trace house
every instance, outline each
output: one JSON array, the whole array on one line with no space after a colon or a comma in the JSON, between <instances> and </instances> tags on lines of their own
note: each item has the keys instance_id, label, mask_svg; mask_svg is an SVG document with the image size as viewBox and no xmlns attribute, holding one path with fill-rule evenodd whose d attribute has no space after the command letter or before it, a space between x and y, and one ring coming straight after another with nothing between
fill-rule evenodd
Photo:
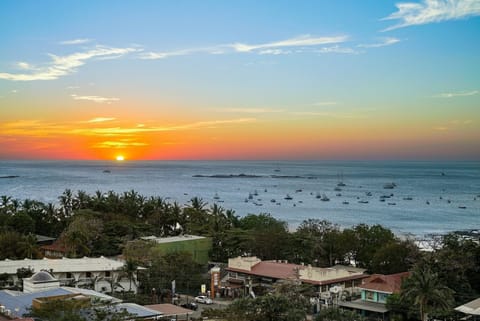
<instances>
[{"instance_id":1,"label":"house","mask_svg":"<svg viewBox=\"0 0 480 321\"><path fill-rule=\"evenodd\" d=\"M253 296L257 287L260 290L262 288L270 289L275 282L282 280L292 280L307 284L313 285L318 293L328 292L331 287L337 286L342 289L354 292L361 283L363 279L369 276L364 274L365 270L353 267L338 265L327 268L322 268L288 263L287 261L263 261L255 257L239 257L230 259L229 258L227 270L228 274L223 284L223 293L230 296L235 296L235 292L250 292Z\"/></svg>"},{"instance_id":2,"label":"house","mask_svg":"<svg viewBox=\"0 0 480 321\"><path fill-rule=\"evenodd\" d=\"M455 308L455 310L471 316L473 316L472 321L475 321L480 320L480 298L476 298L478 299L473 300Z\"/></svg>"},{"instance_id":3,"label":"house","mask_svg":"<svg viewBox=\"0 0 480 321\"><path fill-rule=\"evenodd\" d=\"M339 302L339 306L343 308L359 311L363 316L373 316L384 320L388 319L388 313L389 311L386 306L387 297L395 293L400 293L402 281L409 276L410 272L403 272L401 273L387 275L375 274L366 279L363 284L359 286L361 293L361 299L353 301L345 301Z\"/></svg>"},{"instance_id":4,"label":"house","mask_svg":"<svg viewBox=\"0 0 480 321\"><path fill-rule=\"evenodd\" d=\"M165 254L165 253L182 251L186 252L191 253L194 261L201 264L207 264L209 260L209 253L212 247L212 242L210 238L201 236L189 235L179 235L181 236L167 237L159 237L153 236L141 237L142 240L154 242L156 243L155 249L161 253Z\"/></svg>"},{"instance_id":5,"label":"house","mask_svg":"<svg viewBox=\"0 0 480 321\"><path fill-rule=\"evenodd\" d=\"M6 260L0 261L0 275L4 273L8 275L10 279L14 284L19 282L17 274L17 270L23 268L31 269L34 272L47 271L56 279L60 282L60 285L71 285L77 287L90 287L96 291L105 292L111 292L111 288L112 284L119 285L119 287L114 286L114 290L121 290L130 291L130 285L132 291L136 293L136 275L131 283L123 274L122 269L125 262L106 258L102 256L97 258L88 257L73 259L68 258L56 259L43 258L43 259Z\"/></svg>"},{"instance_id":6,"label":"house","mask_svg":"<svg viewBox=\"0 0 480 321\"><path fill-rule=\"evenodd\" d=\"M59 258L66 257L67 255L67 249L64 244L60 241L56 241L50 244L46 244L39 247L40 250L44 257L49 258Z\"/></svg>"},{"instance_id":7,"label":"house","mask_svg":"<svg viewBox=\"0 0 480 321\"><path fill-rule=\"evenodd\" d=\"M23 292L4 290L0 290L0 314L14 319L28 316L32 308L39 308L48 303L54 301L68 301L73 300L77 303L81 303L82 315L88 317L91 305L95 305L96 309L110 309L107 311L125 311L131 314L135 315L135 319L156 320L162 316L162 313L149 308L132 303L124 303L118 299L92 290L77 288L59 286L59 281L47 272L42 271L36 273L28 280L24 280L24 283L32 282L33 283L49 283L48 288L40 289L44 286L37 287L33 292ZM29 287L25 283L23 288Z\"/></svg>"}]
</instances>

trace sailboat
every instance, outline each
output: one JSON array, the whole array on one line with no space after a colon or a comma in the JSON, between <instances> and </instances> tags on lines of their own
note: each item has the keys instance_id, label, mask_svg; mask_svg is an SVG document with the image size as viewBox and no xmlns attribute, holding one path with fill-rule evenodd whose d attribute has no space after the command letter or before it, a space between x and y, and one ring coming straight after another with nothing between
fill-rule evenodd
<instances>
[{"instance_id":1,"label":"sailboat","mask_svg":"<svg viewBox=\"0 0 480 321\"><path fill-rule=\"evenodd\" d=\"M343 172L339 175L338 179L339 177L339 182L337 183L337 187L343 187L347 185L343 182Z\"/></svg>"}]
</instances>

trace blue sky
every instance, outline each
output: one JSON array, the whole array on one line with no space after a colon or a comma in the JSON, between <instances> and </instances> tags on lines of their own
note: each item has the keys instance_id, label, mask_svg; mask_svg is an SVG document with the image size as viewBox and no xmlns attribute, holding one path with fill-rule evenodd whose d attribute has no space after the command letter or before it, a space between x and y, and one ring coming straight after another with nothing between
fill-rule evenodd
<instances>
[{"instance_id":1,"label":"blue sky","mask_svg":"<svg viewBox=\"0 0 480 321\"><path fill-rule=\"evenodd\" d=\"M170 145L193 144L195 134L186 132L192 128L203 130L200 135L206 145L218 144L224 158L239 158L241 153L228 154L228 146L235 142L245 152L247 142L237 138L254 131L264 142L254 148L265 150L265 144L279 146L262 157L289 158L296 139L300 142L305 136L283 135L309 129L315 138L297 155L307 158L440 158L478 159L480 152L474 150L480 136L478 123L480 119L480 0L354 1L8 1L0 2L0 36L3 44L0 53L0 115L7 127L22 122L22 134L5 130L0 136L9 146L20 141L24 150L28 139L42 140L33 134L52 125L69 127L74 120L104 119L101 126L127 128L150 122L151 130L145 132L158 134L160 127L168 126ZM184 155L173 150L160 154L153 153L155 137L122 137L109 141L109 146L142 158L209 158L206 153ZM19 157L45 157L51 145L60 150L63 143L53 144L55 133L43 148L28 152L10 151ZM88 142L83 153L72 153L73 157L104 157L102 153L90 152L102 144ZM374 137L389 137L392 150L370 148L379 139ZM363 145L370 154L351 152L353 143ZM346 129L350 132L338 142L331 133ZM339 149L328 144L329 138L344 147ZM72 139L80 139L83 131L73 131ZM278 143L270 136L271 132L278 134ZM281 142L292 139L290 143L283 147Z\"/></svg>"}]
</instances>

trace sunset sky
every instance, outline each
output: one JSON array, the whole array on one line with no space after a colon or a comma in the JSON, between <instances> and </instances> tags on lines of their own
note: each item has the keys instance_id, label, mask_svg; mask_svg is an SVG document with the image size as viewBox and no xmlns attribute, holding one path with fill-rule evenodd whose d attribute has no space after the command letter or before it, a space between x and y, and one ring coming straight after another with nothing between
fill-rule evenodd
<instances>
[{"instance_id":1,"label":"sunset sky","mask_svg":"<svg viewBox=\"0 0 480 321\"><path fill-rule=\"evenodd\" d=\"M122 154L126 160L161 159L353 159L480 160L480 0L326 1L32 1L5 0L0 3L0 159L113 159Z\"/></svg>"}]
</instances>

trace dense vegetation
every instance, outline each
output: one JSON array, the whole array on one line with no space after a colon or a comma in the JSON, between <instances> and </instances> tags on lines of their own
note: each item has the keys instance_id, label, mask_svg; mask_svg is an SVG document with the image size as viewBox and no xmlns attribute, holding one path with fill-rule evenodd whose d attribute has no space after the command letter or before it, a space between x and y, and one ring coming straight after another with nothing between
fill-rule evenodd
<instances>
[{"instance_id":1,"label":"dense vegetation","mask_svg":"<svg viewBox=\"0 0 480 321\"><path fill-rule=\"evenodd\" d=\"M31 200L20 201L6 196L0 197L0 259L22 259L26 257L40 257L33 234L56 237L64 244L70 257L93 256L111 256L123 253L130 264L150 267L142 277L142 287L145 297L150 299L152 289L156 287L156 295L161 297L163 289L169 288L171 280L176 279L178 291L194 291L205 279L206 266L197 265L187 253L177 253L162 255L152 250L148 242L138 241L139 236L155 235L163 237L184 234L193 234L211 237L213 244L210 259L214 262L226 262L229 258L241 255L255 255L262 259L278 259L324 267L336 264L348 264L352 262L372 273L388 274L412 270L425 274L431 273L436 288L449 287L441 293L444 299L433 302L411 299L421 292L407 289L415 287L405 283L405 292L411 291L409 298L394 296L390 299L389 305L400 319L425 317L426 314L441 314L446 306L459 305L475 298L480 292L480 245L451 233L443 239L443 247L431 253L421 253L411 240L398 238L388 229L379 225L372 226L361 224L348 228L343 228L324 220L309 219L302 222L294 233L289 231L286 222L276 219L268 214L249 214L240 218L231 210L226 210L216 204L210 205L199 198L192 198L188 204L182 205L157 197L147 198L133 191L118 194L114 192L88 194L82 191L74 193L67 189L59 198L58 205ZM261 305L270 303L244 300L236 304ZM274 300L283 303L280 292ZM332 316L328 313L321 317L325 320Z\"/></svg>"}]
</instances>

